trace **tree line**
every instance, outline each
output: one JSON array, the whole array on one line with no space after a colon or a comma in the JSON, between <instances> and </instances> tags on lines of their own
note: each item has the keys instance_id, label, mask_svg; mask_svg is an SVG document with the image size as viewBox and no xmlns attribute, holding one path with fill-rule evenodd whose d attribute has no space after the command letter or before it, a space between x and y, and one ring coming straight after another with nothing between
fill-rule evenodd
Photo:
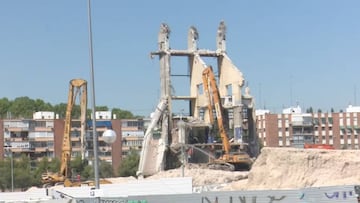
<instances>
[{"instance_id":1,"label":"tree line","mask_svg":"<svg viewBox=\"0 0 360 203\"><path fill-rule=\"evenodd\" d=\"M9 156L2 160L0 160L0 189L2 192L7 191L11 191L13 182L14 190L18 191L19 190L24 191L33 186L42 187L41 176L45 171L58 172L60 167L60 160L57 158L48 159L48 157L44 157L40 160L31 160L27 155L22 155L21 157L17 157L13 159ZM131 150L127 157L123 159L115 175L111 164L105 161L100 161L99 166L99 178L105 179L111 177L117 176L122 177L135 176L138 167L139 159L139 152ZM81 181L94 180L94 173L93 166L89 165L87 160L82 160L80 156L79 156L70 161L70 167L72 175L70 178L74 181L78 181L79 176Z\"/></svg>"},{"instance_id":2,"label":"tree line","mask_svg":"<svg viewBox=\"0 0 360 203\"><path fill-rule=\"evenodd\" d=\"M22 97L18 97L13 100L9 100L9 99L5 97L0 99L0 119L32 119L34 113L40 111L49 111L53 112L61 118L65 118L67 103L61 103L53 105L40 99L32 99L26 96ZM141 118L141 116L134 115L129 111L118 108L111 109L112 115L116 115L116 119L126 119ZM79 118L81 113L80 106L78 105L73 105L72 116L74 118ZM96 106L96 111L109 111L109 108L106 106ZM91 118L90 117L92 110L87 108L87 118Z\"/></svg>"}]
</instances>

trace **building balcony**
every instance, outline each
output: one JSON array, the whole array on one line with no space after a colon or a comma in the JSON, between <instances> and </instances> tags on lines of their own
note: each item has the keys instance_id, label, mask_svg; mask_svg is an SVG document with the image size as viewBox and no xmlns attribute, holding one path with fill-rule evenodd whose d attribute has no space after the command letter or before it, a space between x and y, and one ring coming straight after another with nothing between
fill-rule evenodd
<instances>
[{"instance_id":1,"label":"building balcony","mask_svg":"<svg viewBox=\"0 0 360 203\"><path fill-rule=\"evenodd\" d=\"M35 148L31 147L27 148L11 148L11 151L14 153L30 152L35 152Z\"/></svg>"},{"instance_id":2,"label":"building balcony","mask_svg":"<svg viewBox=\"0 0 360 203\"><path fill-rule=\"evenodd\" d=\"M27 132L31 129L28 127L7 127L6 126L5 131L14 132L23 132L23 131Z\"/></svg>"},{"instance_id":3,"label":"building balcony","mask_svg":"<svg viewBox=\"0 0 360 203\"><path fill-rule=\"evenodd\" d=\"M315 125L311 122L297 121L292 121L291 124L293 126L312 126Z\"/></svg>"},{"instance_id":4,"label":"building balcony","mask_svg":"<svg viewBox=\"0 0 360 203\"><path fill-rule=\"evenodd\" d=\"M14 142L30 141L29 140L29 138L27 137L21 137L23 138L19 137L12 137L10 138L5 138L8 140Z\"/></svg>"},{"instance_id":5,"label":"building balcony","mask_svg":"<svg viewBox=\"0 0 360 203\"><path fill-rule=\"evenodd\" d=\"M34 131L38 131L45 132L43 131L47 132L51 132L55 129L52 127L36 127L35 126Z\"/></svg>"},{"instance_id":6,"label":"building balcony","mask_svg":"<svg viewBox=\"0 0 360 203\"><path fill-rule=\"evenodd\" d=\"M314 132L293 132L293 134L292 132L293 136L314 136L315 135Z\"/></svg>"},{"instance_id":7,"label":"building balcony","mask_svg":"<svg viewBox=\"0 0 360 203\"><path fill-rule=\"evenodd\" d=\"M36 152L49 152L54 150L49 150L52 148L48 147L35 147L34 150Z\"/></svg>"}]
</instances>

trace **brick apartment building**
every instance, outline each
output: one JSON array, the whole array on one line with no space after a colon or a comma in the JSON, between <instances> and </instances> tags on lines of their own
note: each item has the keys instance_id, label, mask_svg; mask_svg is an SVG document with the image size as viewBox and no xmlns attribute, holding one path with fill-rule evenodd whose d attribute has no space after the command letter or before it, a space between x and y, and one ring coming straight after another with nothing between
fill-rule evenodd
<instances>
[{"instance_id":1,"label":"brick apartment building","mask_svg":"<svg viewBox=\"0 0 360 203\"><path fill-rule=\"evenodd\" d=\"M350 106L343 112L321 113L302 113L300 107L286 109L285 108L281 114L274 114L267 111L257 111L257 131L260 139L264 146L273 147L292 147L303 148L305 143L316 144L324 144L331 145L336 149L359 149L360 119L360 107Z\"/></svg>"},{"instance_id":2,"label":"brick apartment building","mask_svg":"<svg viewBox=\"0 0 360 203\"><path fill-rule=\"evenodd\" d=\"M53 157L61 158L63 136L64 132L64 119L58 119L56 115L52 112L35 112L33 119L8 119L0 120L0 147L4 150L0 150L0 157L3 158L12 155L16 158L24 154L28 156L31 160L41 159L42 157L55 158ZM142 119L113 119L110 112L96 112L96 130L98 137L98 151L99 159L112 163L115 172L120 163L122 158L127 155L129 149L140 149L141 147L146 122ZM91 162L93 158L92 120L87 120L87 129L84 142L86 147L82 149L80 127L80 120L72 119L71 127L72 158L82 155ZM108 128L113 129L116 133L117 137L114 143L110 145L106 143L102 137L103 132Z\"/></svg>"}]
</instances>

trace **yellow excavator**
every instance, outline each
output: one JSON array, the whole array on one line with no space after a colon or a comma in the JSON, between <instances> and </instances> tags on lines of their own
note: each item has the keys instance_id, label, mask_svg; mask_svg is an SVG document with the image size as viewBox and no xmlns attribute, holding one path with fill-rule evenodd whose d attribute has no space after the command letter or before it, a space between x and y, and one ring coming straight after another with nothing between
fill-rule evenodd
<instances>
[{"instance_id":1,"label":"yellow excavator","mask_svg":"<svg viewBox=\"0 0 360 203\"><path fill-rule=\"evenodd\" d=\"M208 165L209 168L213 169L233 171L236 170L249 170L253 162L249 155L245 151L241 151L238 147L236 150L232 150L232 147L230 143L229 138L225 129L224 121L223 116L223 109L214 73L211 66L209 66L203 70L202 75L204 92L209 100L208 107L209 115L212 126L214 123L213 109L215 109L215 113L219 130L220 138L221 136L223 152L219 158L212 159Z\"/></svg>"},{"instance_id":2,"label":"yellow excavator","mask_svg":"<svg viewBox=\"0 0 360 203\"><path fill-rule=\"evenodd\" d=\"M68 97L68 101L66 111L64 129L64 134L62 144L62 150L60 171L55 173L53 172L47 172L42 175L42 179L43 187L45 187L62 184L66 187L76 186L80 186L81 183L77 182L72 182L70 178L71 174L70 167L71 154L72 150L71 141L71 115L76 98L77 94L81 94L80 102L81 116L80 118L81 122L82 131L85 131L85 127L87 104L87 82L82 79L74 79L70 81Z\"/></svg>"}]
</instances>

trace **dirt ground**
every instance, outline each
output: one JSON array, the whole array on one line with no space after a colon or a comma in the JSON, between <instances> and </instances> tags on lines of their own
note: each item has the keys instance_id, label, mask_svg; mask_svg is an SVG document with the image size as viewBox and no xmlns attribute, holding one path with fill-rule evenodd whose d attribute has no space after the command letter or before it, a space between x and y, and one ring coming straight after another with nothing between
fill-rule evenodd
<instances>
[{"instance_id":1,"label":"dirt ground","mask_svg":"<svg viewBox=\"0 0 360 203\"><path fill-rule=\"evenodd\" d=\"M195 165L189 165L184 168L184 176L193 178L193 187L221 184L221 190L271 189L285 189L309 187L356 184L360 182L360 174L358 171L360 167L360 150L332 150L310 149L280 148L263 148L261 154L256 160L249 172L240 172L238 171L232 172L216 170L204 169ZM180 168L161 172L147 178L151 179L173 177L182 177L182 169Z\"/></svg>"}]
</instances>

